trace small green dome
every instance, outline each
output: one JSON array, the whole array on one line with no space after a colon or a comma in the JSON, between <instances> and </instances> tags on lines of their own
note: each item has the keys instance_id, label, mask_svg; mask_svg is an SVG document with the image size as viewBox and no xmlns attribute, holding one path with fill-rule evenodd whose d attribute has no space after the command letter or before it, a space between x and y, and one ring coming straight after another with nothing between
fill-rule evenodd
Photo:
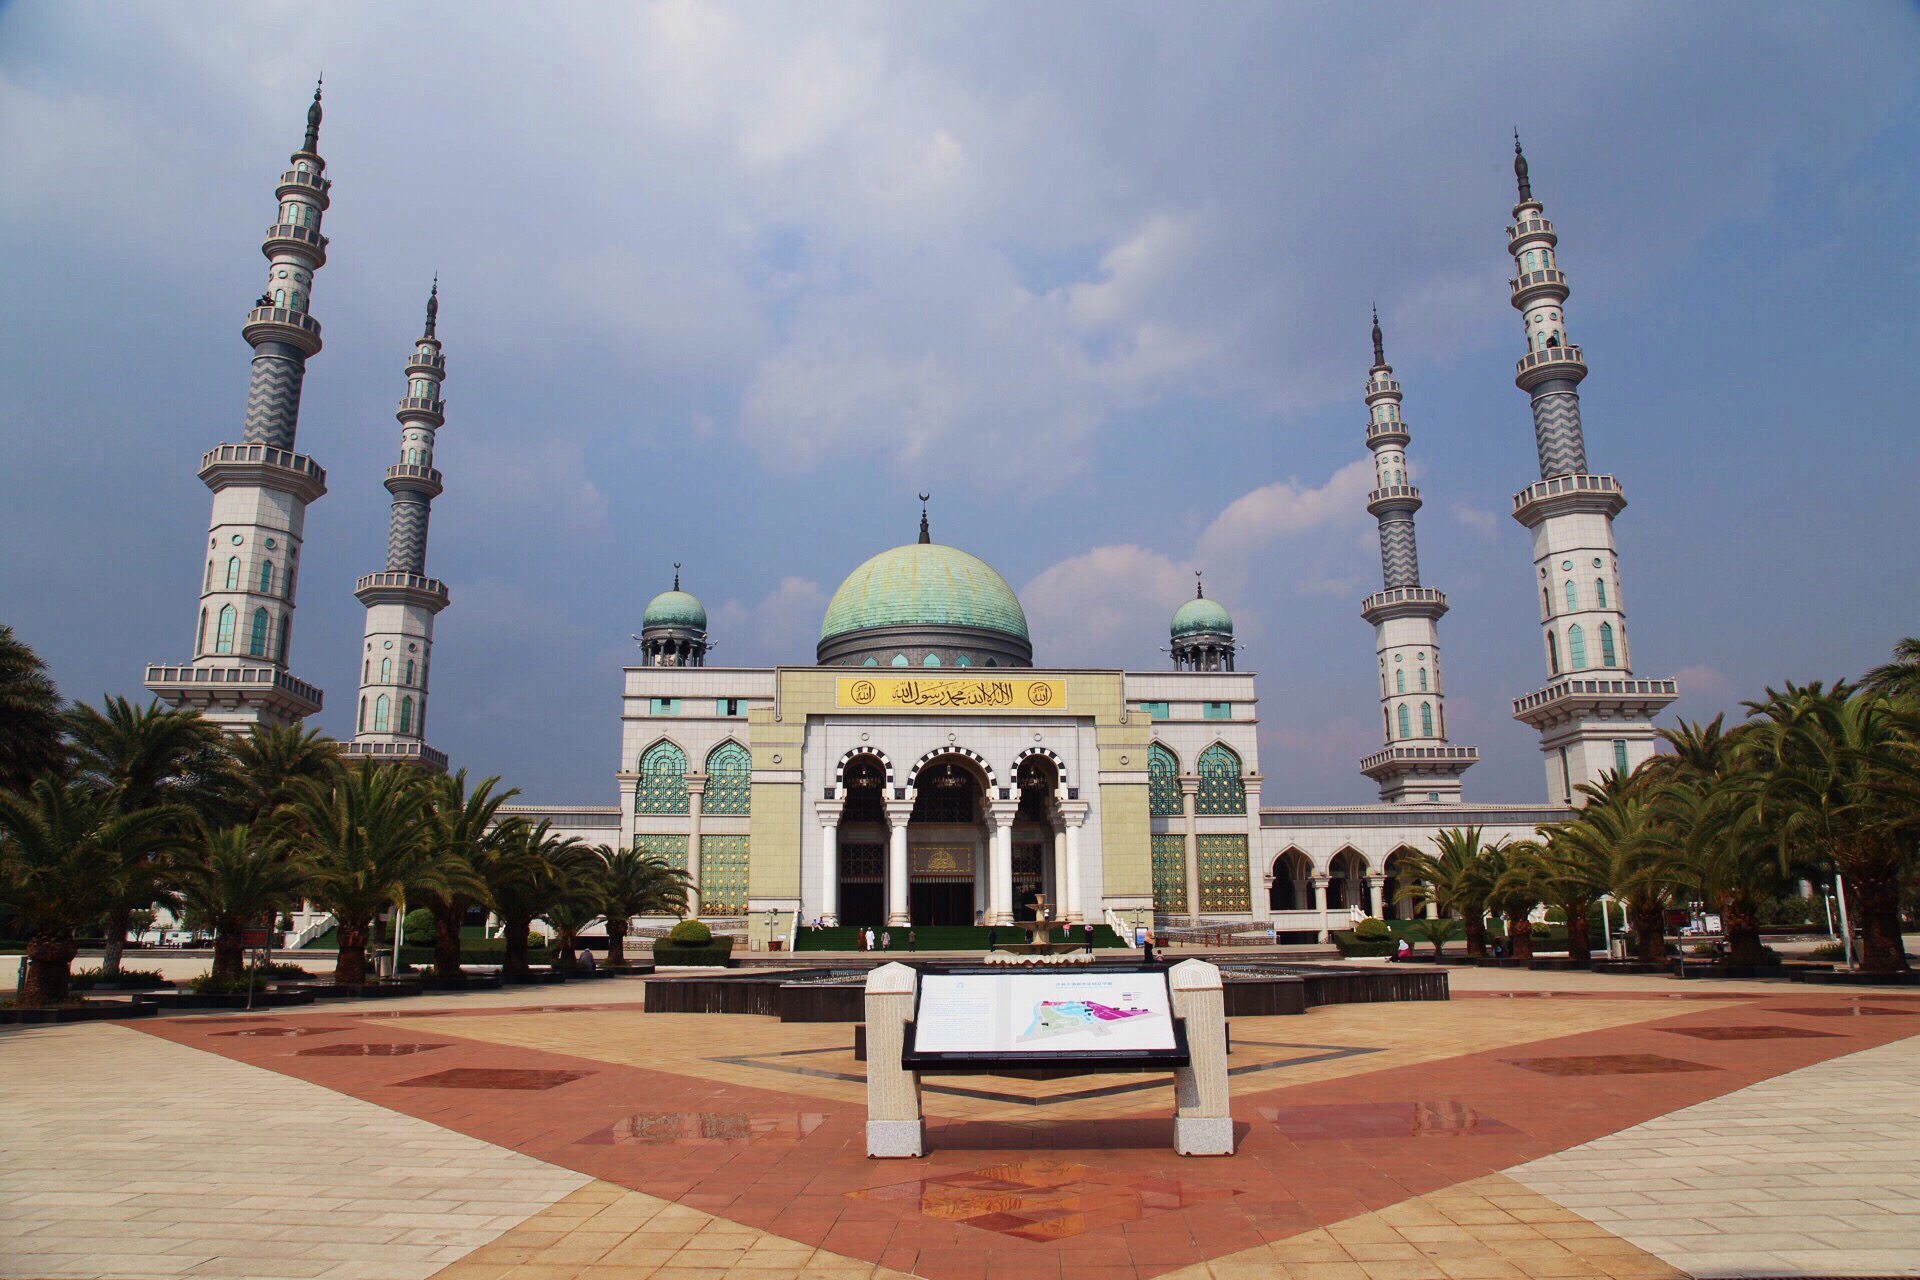
<instances>
[{"instance_id":1,"label":"small green dome","mask_svg":"<svg viewBox=\"0 0 1920 1280\"><path fill-rule=\"evenodd\" d=\"M1171 624L1171 636L1176 639L1201 633L1233 634L1233 622L1227 610L1215 601L1201 597L1186 602L1174 613Z\"/></svg>"},{"instance_id":2,"label":"small green dome","mask_svg":"<svg viewBox=\"0 0 1920 1280\"><path fill-rule=\"evenodd\" d=\"M643 617L643 628L662 627L678 627L701 631L707 629L707 615L701 602L694 596L676 588L653 597L646 608Z\"/></svg>"},{"instance_id":3,"label":"small green dome","mask_svg":"<svg viewBox=\"0 0 1920 1280\"><path fill-rule=\"evenodd\" d=\"M998 632L1029 641L1026 616L1015 594L995 570L975 556L944 544L916 543L893 548L868 559L845 579L828 604L820 635L821 642L843 634L883 627L922 625L962 626Z\"/></svg>"}]
</instances>

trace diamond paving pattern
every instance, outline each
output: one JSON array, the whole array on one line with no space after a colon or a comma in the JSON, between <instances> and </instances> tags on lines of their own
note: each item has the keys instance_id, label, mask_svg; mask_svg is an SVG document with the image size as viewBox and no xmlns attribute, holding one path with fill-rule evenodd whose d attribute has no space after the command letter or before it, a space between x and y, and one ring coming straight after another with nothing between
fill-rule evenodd
<instances>
[{"instance_id":1,"label":"diamond paving pattern","mask_svg":"<svg viewBox=\"0 0 1920 1280\"><path fill-rule=\"evenodd\" d=\"M405 1056L448 1047L443 1043L409 1042L393 1043L350 1043L329 1045L299 1051L298 1056L336 1056L343 1057L366 1056L370 1057Z\"/></svg>"},{"instance_id":2,"label":"diamond paving pattern","mask_svg":"<svg viewBox=\"0 0 1920 1280\"><path fill-rule=\"evenodd\" d=\"M1811 1038L1830 1038L1833 1033L1776 1025L1749 1025L1745 1026L1715 1026L1654 1028L1669 1034L1683 1035L1708 1041L1732 1041Z\"/></svg>"},{"instance_id":3,"label":"diamond paving pattern","mask_svg":"<svg viewBox=\"0 0 1920 1280\"><path fill-rule=\"evenodd\" d=\"M689 1147L759 1143L790 1147L818 1129L829 1117L828 1113L814 1112L765 1116L734 1112L639 1112L578 1140L577 1145L667 1145Z\"/></svg>"},{"instance_id":4,"label":"diamond paving pattern","mask_svg":"<svg viewBox=\"0 0 1920 1280\"><path fill-rule=\"evenodd\" d=\"M484 1068L457 1068L401 1082L401 1087L456 1089L519 1090L528 1091L551 1089L595 1073L582 1071Z\"/></svg>"},{"instance_id":5,"label":"diamond paving pattern","mask_svg":"<svg viewBox=\"0 0 1920 1280\"><path fill-rule=\"evenodd\" d=\"M348 1028L332 1026L303 1026L281 1026L251 1027L234 1031L217 1032L212 1034L224 1037L295 1037L339 1033Z\"/></svg>"},{"instance_id":6,"label":"diamond paving pattern","mask_svg":"<svg viewBox=\"0 0 1920 1280\"><path fill-rule=\"evenodd\" d=\"M1861 1016L1920 1016L1920 1011L1909 1009L1889 1008L1865 1005L1853 1006L1799 1007L1782 1009L1778 1011L1805 1016L1838 1017Z\"/></svg>"},{"instance_id":7,"label":"diamond paving pattern","mask_svg":"<svg viewBox=\"0 0 1920 1280\"><path fill-rule=\"evenodd\" d=\"M1294 1141L1445 1137L1517 1132L1513 1127L1461 1103L1449 1101L1410 1102L1256 1108L1258 1115L1273 1123L1282 1136Z\"/></svg>"},{"instance_id":8,"label":"diamond paving pattern","mask_svg":"<svg viewBox=\"0 0 1920 1280\"><path fill-rule=\"evenodd\" d=\"M1614 1054L1603 1055L1502 1060L1509 1065L1552 1076L1582 1076L1656 1074L1713 1071L1720 1069L1709 1065L1674 1059L1654 1054Z\"/></svg>"},{"instance_id":9,"label":"diamond paving pattern","mask_svg":"<svg viewBox=\"0 0 1920 1280\"><path fill-rule=\"evenodd\" d=\"M848 1193L848 1198L901 1205L923 1215L1033 1241L1057 1240L1077 1236L1093 1229L1136 1221L1170 1210L1204 1202L1228 1200L1241 1193L1234 1189L1179 1182L1163 1176L1106 1172L1075 1163L1031 1160Z\"/></svg>"}]
</instances>

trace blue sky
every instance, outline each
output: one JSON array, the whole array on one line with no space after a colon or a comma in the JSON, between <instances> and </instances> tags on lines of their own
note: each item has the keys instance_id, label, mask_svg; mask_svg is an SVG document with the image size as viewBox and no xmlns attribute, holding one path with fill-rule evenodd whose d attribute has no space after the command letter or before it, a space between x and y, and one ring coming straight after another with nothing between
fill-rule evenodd
<instances>
[{"instance_id":1,"label":"blue sky","mask_svg":"<svg viewBox=\"0 0 1920 1280\"><path fill-rule=\"evenodd\" d=\"M1545 12L1538 6L713 5L684 1L645 6L12 4L0 8L0 529L0 617L43 652L70 697L137 692L143 664L188 657L208 496L193 474L204 449L238 437L248 366L238 322L264 280L257 248L316 73L325 70L332 250L313 292L328 344L308 367L298 445L328 468L330 493L310 510L292 669L329 692L322 727L348 734L362 619L352 580L382 566L402 361L436 269L450 374L428 566L454 593L436 638L431 739L458 762L554 804L612 800L620 677L644 604L682 560L728 665L810 661L825 598L859 560L914 536L918 489L932 490L934 534L995 564L1026 603L1041 663L1162 667L1167 619L1199 569L1241 626L1244 668L1259 671L1268 803L1365 802L1373 793L1353 764L1379 743L1371 639L1356 607L1378 583L1363 439L1368 304L1377 299L1413 429L1423 576L1453 603L1442 625L1454 738L1482 747L1468 798L1532 802L1545 793L1536 743L1506 704L1543 681L1526 534L1504 512L1536 471L1526 399L1511 383L1521 328L1506 300L1511 128L1518 124L1574 290L1566 314L1593 367L1582 393L1591 464L1620 476L1632 503L1617 525L1638 674L1682 676L1681 716L1708 717L1781 680L1856 674L1916 630L1912 467L1920 240L1920 17L1911 5L1606 4Z\"/></svg>"}]
</instances>

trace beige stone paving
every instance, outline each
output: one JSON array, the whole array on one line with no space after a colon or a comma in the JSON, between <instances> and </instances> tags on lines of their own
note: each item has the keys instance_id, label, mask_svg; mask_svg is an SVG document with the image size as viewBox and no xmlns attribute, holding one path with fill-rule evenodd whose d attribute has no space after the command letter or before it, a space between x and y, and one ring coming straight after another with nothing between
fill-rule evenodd
<instances>
[{"instance_id":1,"label":"beige stone paving","mask_svg":"<svg viewBox=\"0 0 1920 1280\"><path fill-rule=\"evenodd\" d=\"M357 1276L402 1280L428 1276L587 1183L584 1176L324 1088L121 1027L96 1025L13 1029L0 1035L0 1277L146 1277L231 1275L258 1280L349 1280Z\"/></svg>"},{"instance_id":2,"label":"beige stone paving","mask_svg":"<svg viewBox=\"0 0 1920 1280\"><path fill-rule=\"evenodd\" d=\"M672 1280L675 1276L713 1280L909 1280L905 1273L839 1254L605 1182L594 1181L460 1261L435 1274L434 1280Z\"/></svg>"},{"instance_id":3,"label":"beige stone paving","mask_svg":"<svg viewBox=\"0 0 1920 1280\"><path fill-rule=\"evenodd\" d=\"M1685 1270L1704 1275L1920 1276L1920 1037L1911 1037L1784 1074L1507 1171L1516 1180Z\"/></svg>"},{"instance_id":4,"label":"beige stone paving","mask_svg":"<svg viewBox=\"0 0 1920 1280\"><path fill-rule=\"evenodd\" d=\"M1497 1173L1286 1239L1170 1272L1157 1280L1572 1280L1684 1280L1683 1273L1606 1230Z\"/></svg>"}]
</instances>

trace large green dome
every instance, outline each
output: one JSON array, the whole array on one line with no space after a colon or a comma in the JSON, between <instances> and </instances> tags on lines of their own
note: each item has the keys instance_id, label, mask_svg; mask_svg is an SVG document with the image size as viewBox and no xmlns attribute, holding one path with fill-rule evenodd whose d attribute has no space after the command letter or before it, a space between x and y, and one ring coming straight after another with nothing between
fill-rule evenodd
<instances>
[{"instance_id":1,"label":"large green dome","mask_svg":"<svg viewBox=\"0 0 1920 1280\"><path fill-rule=\"evenodd\" d=\"M648 604L643 615L643 628L658 627L680 627L703 631L707 628L707 615L701 602L694 596L676 589L657 594Z\"/></svg>"},{"instance_id":2,"label":"large green dome","mask_svg":"<svg viewBox=\"0 0 1920 1280\"><path fill-rule=\"evenodd\" d=\"M1201 597L1186 602L1174 613L1171 624L1171 636L1176 639L1202 633L1233 634L1233 622L1227 610L1215 601Z\"/></svg>"},{"instance_id":3,"label":"large green dome","mask_svg":"<svg viewBox=\"0 0 1920 1280\"><path fill-rule=\"evenodd\" d=\"M1015 594L1000 575L981 559L956 548L936 543L914 543L893 548L868 559L845 579L828 604L820 635L821 642L849 633L887 627L918 626L959 626L994 632L1029 641L1026 616Z\"/></svg>"}]
</instances>

